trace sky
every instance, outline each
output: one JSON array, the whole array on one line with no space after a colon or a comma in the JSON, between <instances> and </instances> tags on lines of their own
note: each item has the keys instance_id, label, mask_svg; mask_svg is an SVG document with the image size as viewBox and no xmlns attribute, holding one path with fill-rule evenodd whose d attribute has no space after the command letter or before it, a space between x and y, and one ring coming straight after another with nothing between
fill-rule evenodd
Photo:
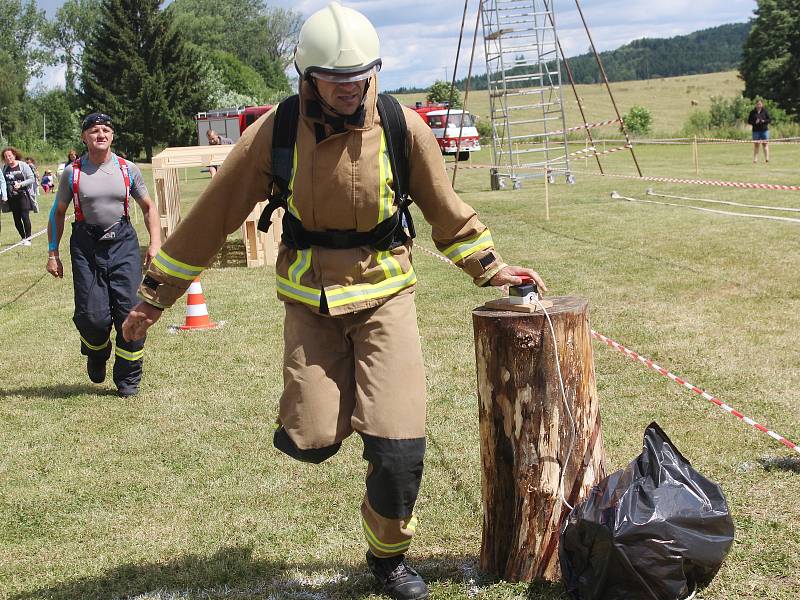
<instances>
[{"instance_id":1,"label":"sky","mask_svg":"<svg viewBox=\"0 0 800 600\"><path fill-rule=\"evenodd\" d=\"M464 4L463 0L341 0L344 5L360 11L370 19L380 34L383 63L380 79L381 89L393 89L403 86L426 87L438 79L451 79ZM718 25L745 21L752 17L756 4L755 0L582 0L581 5L596 46L601 50L614 49L635 39L646 37L671 37ZM590 45L574 3L570 0L553 0L559 37L567 56L584 53ZM466 76L479 0L469 0L465 35L457 74L459 78ZM306 17L328 4L329 0L267 0L268 5L296 10ZM63 84L63 67L49 70L43 83L47 88ZM485 73L482 39L479 30L473 73ZM63 0L37 0L40 7L52 15Z\"/></svg>"}]
</instances>

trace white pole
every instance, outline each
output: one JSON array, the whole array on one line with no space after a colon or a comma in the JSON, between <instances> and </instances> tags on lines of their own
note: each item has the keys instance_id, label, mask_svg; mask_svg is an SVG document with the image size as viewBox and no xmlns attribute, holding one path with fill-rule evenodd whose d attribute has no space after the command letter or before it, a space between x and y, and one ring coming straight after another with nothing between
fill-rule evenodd
<instances>
[{"instance_id":1,"label":"white pole","mask_svg":"<svg viewBox=\"0 0 800 600\"><path fill-rule=\"evenodd\" d=\"M46 116L47 115L43 114L43 141L46 142Z\"/></svg>"}]
</instances>

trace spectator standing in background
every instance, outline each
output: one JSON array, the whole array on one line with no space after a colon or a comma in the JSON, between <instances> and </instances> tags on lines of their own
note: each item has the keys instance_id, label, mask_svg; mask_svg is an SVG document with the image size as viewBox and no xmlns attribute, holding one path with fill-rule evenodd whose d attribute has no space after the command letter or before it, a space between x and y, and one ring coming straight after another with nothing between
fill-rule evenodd
<instances>
[{"instance_id":1,"label":"spectator standing in background","mask_svg":"<svg viewBox=\"0 0 800 600\"><path fill-rule=\"evenodd\" d=\"M758 100L755 105L748 118L748 122L752 127L752 138L754 142L753 164L758 162L759 144L763 147L765 162L769 164L769 147L768 145L770 116L762 101Z\"/></svg>"},{"instance_id":2,"label":"spectator standing in background","mask_svg":"<svg viewBox=\"0 0 800 600\"><path fill-rule=\"evenodd\" d=\"M31 189L34 183L34 176L29 166L22 159L21 153L15 147L6 147L1 154L4 162L3 170L4 182L6 189L7 202L12 213L15 226L22 239L22 246L30 246L31 226L29 213L33 208L32 193Z\"/></svg>"},{"instance_id":3,"label":"spectator standing in background","mask_svg":"<svg viewBox=\"0 0 800 600\"><path fill-rule=\"evenodd\" d=\"M45 170L42 177L41 184L44 193L50 193L54 192L54 180L53 175L51 170Z\"/></svg>"},{"instance_id":4,"label":"spectator standing in background","mask_svg":"<svg viewBox=\"0 0 800 600\"><path fill-rule=\"evenodd\" d=\"M225 137L221 137L214 129L209 129L206 133L209 145L231 145L234 143L232 139ZM209 165L209 171L213 179L219 168L219 165Z\"/></svg>"}]
</instances>

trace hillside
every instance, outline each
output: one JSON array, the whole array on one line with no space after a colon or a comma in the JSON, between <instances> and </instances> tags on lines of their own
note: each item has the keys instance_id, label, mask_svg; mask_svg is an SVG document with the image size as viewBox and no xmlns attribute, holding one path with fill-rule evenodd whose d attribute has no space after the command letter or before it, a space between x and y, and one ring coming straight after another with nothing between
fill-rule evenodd
<instances>
[{"instance_id":1,"label":"hillside","mask_svg":"<svg viewBox=\"0 0 800 600\"><path fill-rule=\"evenodd\" d=\"M753 24L748 22L724 25L697 31L687 35L665 38L636 40L615 50L602 52L601 59L610 81L631 81L683 76L736 70L741 62L743 45ZM600 73L593 55L588 53L568 58L576 83L587 84L601 82ZM471 90L487 90L486 74L480 74L472 78ZM390 91L398 94L420 92L427 88L413 87ZM457 87L462 90L466 89L466 78L456 82ZM508 74L517 74L518 69L509 69ZM562 65L562 74L566 82L566 72Z\"/></svg>"},{"instance_id":2,"label":"hillside","mask_svg":"<svg viewBox=\"0 0 800 600\"><path fill-rule=\"evenodd\" d=\"M695 32L687 35L661 39L645 39L636 40L613 51L601 52L601 58L609 79L613 81L644 80L648 79L719 72L737 69L741 61L743 47L752 26L750 22L724 25ZM602 81L593 54L584 54L568 60L577 83L596 83Z\"/></svg>"},{"instance_id":3,"label":"hillside","mask_svg":"<svg viewBox=\"0 0 800 600\"><path fill-rule=\"evenodd\" d=\"M731 97L741 94L744 85L735 71L615 83L611 86L620 111L626 113L634 104L646 107L652 113L654 134L676 134L681 130L692 111L699 109L709 110L711 96ZM578 93L582 99L590 122L614 118L614 110L603 84L583 84L577 86ZM482 90L470 93L468 100L468 110L483 119L488 119L489 105L488 91ZM568 127L581 122L576 100L570 88L566 86L564 90L564 103ZM395 94L402 104L413 105L415 101L424 100L424 92ZM615 128L605 128L596 132L599 137L617 137Z\"/></svg>"}]
</instances>

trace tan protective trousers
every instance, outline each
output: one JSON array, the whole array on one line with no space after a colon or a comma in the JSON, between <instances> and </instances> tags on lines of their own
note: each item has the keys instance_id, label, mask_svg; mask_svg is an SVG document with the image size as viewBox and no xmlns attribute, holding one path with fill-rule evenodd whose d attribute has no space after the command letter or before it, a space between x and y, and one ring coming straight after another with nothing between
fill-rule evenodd
<instances>
[{"instance_id":1,"label":"tan protective trousers","mask_svg":"<svg viewBox=\"0 0 800 600\"><path fill-rule=\"evenodd\" d=\"M390 556L402 553L409 547L416 525L413 510L421 480L425 447L425 379L413 292L393 297L380 306L349 314L333 317L316 313L299 304L287 304L284 326L284 390L280 401L279 428L275 435L275 446L298 460L319 463L335 454L343 440L356 430L364 440L364 457L368 462L365 497L361 507L362 523L370 550L377 556Z\"/></svg>"}]
</instances>

